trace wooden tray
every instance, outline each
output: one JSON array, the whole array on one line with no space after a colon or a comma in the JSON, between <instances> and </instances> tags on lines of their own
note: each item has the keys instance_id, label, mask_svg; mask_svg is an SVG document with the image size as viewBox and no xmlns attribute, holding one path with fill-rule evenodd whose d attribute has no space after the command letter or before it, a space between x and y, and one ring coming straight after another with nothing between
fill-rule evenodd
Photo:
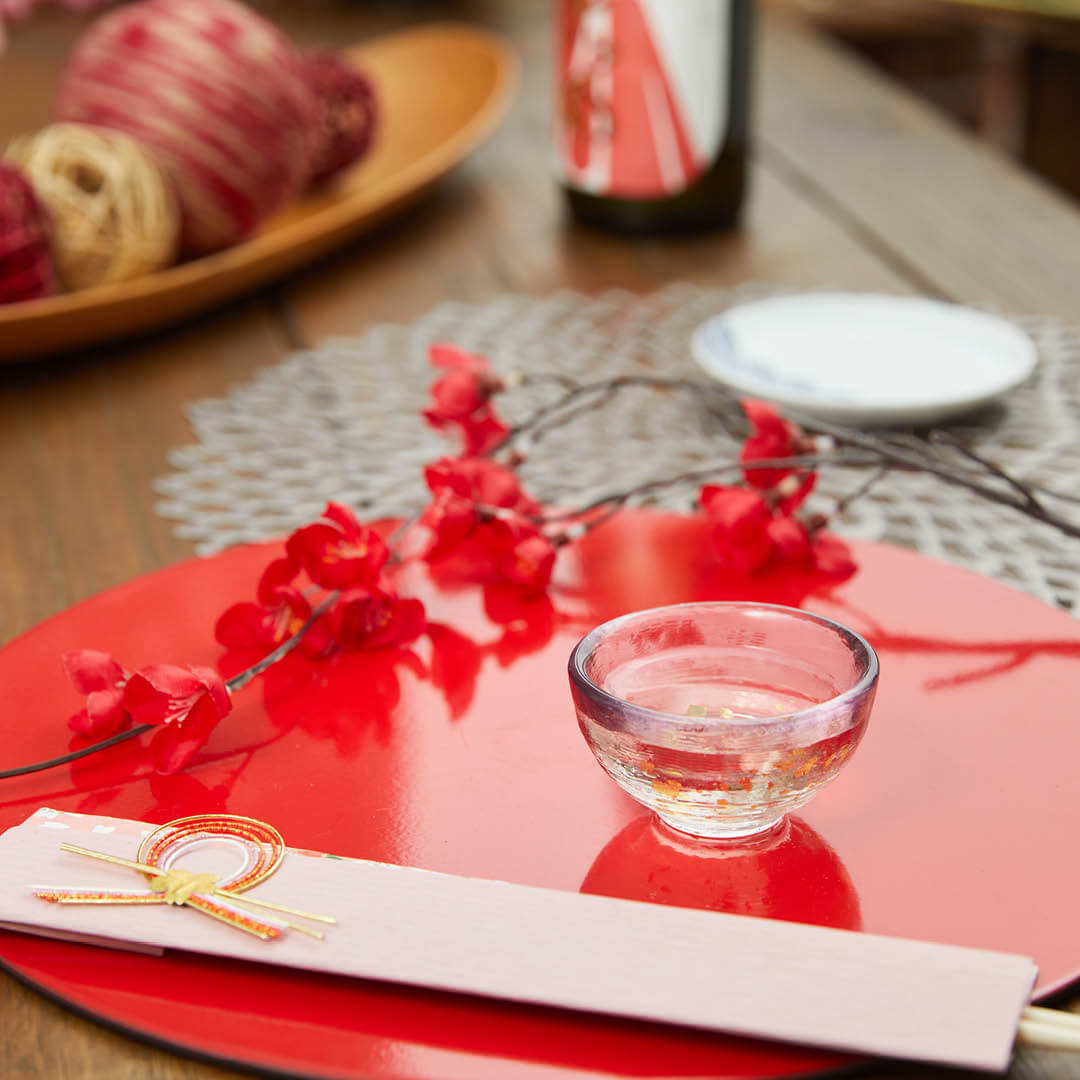
<instances>
[{"instance_id":1,"label":"wooden tray","mask_svg":"<svg viewBox=\"0 0 1080 1080\"><path fill-rule=\"evenodd\" d=\"M12 361L88 346L154 329L247 292L340 246L401 209L462 160L493 131L505 113L517 84L518 62L510 46L497 36L480 28L445 24L412 29L379 38L345 52L375 80L380 103L380 130L372 153L323 192L309 197L268 221L251 239L226 250L129 281L0 307L0 361Z\"/></svg>"}]
</instances>

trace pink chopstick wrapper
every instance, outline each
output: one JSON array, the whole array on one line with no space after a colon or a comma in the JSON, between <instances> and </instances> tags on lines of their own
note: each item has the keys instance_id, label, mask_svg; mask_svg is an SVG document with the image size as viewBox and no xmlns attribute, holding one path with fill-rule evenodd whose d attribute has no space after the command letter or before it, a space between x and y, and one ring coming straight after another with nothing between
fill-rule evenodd
<instances>
[{"instance_id":1,"label":"pink chopstick wrapper","mask_svg":"<svg viewBox=\"0 0 1080 1080\"><path fill-rule=\"evenodd\" d=\"M0 837L0 922L19 929L145 949L176 948L218 956L651 1021L853 1052L999 1071L1007 1069L1020 1015L1038 973L1032 959L1009 954L527 886L291 850L279 870L251 893L259 898L338 917L322 942L295 933L264 943L183 907L60 906L36 898L27 886L137 887L136 872L60 851L63 841L134 859L140 837L153 829L145 823L42 809ZM190 870L214 872L215 868L183 864Z\"/></svg>"}]
</instances>

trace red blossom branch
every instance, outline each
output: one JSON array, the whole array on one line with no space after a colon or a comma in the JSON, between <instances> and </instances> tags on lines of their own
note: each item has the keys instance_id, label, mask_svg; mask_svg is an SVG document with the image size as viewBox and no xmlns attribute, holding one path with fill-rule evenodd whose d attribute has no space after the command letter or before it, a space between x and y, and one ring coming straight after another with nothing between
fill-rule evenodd
<instances>
[{"instance_id":1,"label":"red blossom branch","mask_svg":"<svg viewBox=\"0 0 1080 1080\"><path fill-rule=\"evenodd\" d=\"M1048 509L1035 494L1071 503L1080 502L1078 497L1026 483L945 432L931 429L923 440L899 434L874 435L813 417L796 410L785 409L782 421L794 424L803 434L831 439L834 449L818 454L816 464L837 467L853 467L855 462L842 456L845 449L856 449L866 456L860 466L923 472L953 486L961 487L989 502L1017 511L1060 531L1067 536L1080 538L1080 525ZM540 425L551 426L608 402L615 392L631 387L686 392L700 398L708 398L727 406L726 416L739 399L728 389L715 383L637 373L591 382L558 381L563 392L556 400L536 408L533 414L510 429L506 437L490 452L503 453ZM935 449L947 446L975 469L967 468L940 458ZM668 477L655 481L658 488L668 485Z\"/></svg>"},{"instance_id":2,"label":"red blossom branch","mask_svg":"<svg viewBox=\"0 0 1080 1080\"><path fill-rule=\"evenodd\" d=\"M314 624L331 606L337 598L337 594L329 594L313 612L310 618L274 650L252 665L223 682L230 694L241 689L297 647ZM142 723L73 751L53 758L6 770L0 770L0 780L35 773L73 762L89 755L155 730L157 725L153 723Z\"/></svg>"},{"instance_id":3,"label":"red blossom branch","mask_svg":"<svg viewBox=\"0 0 1080 1080\"><path fill-rule=\"evenodd\" d=\"M155 768L164 773L183 769L231 707L231 696L297 648L314 660L339 650L384 650L390 658L410 655L402 647L425 633L445 643L450 629L428 621L420 600L395 593L384 572L401 559L406 536L413 556L436 565L454 563L456 577L533 598L548 589L557 550L598 527L630 502L678 485L699 484L698 507L709 523L717 574L748 575L783 563L806 566L840 581L856 569L847 545L824 532L829 515L804 512L821 467L872 470L854 489L834 502L833 515L839 515L892 469L921 471L1047 524L1070 536L1080 536L1080 526L1048 509L1040 496L1076 502L1068 496L1027 485L952 436L934 431L924 440L901 434L872 435L751 400L741 400L718 384L641 373L584 383L556 373L502 378L485 358L448 345L434 345L429 357L439 371L423 418L438 431L461 437L461 453L432 462L423 475L431 497L426 507L384 537L345 506L330 502L319 519L296 529L261 574L254 599L233 604L216 620L215 638L227 648L259 651L260 659L226 681L214 669L157 664L130 673L108 654L85 650L64 657L66 673L87 703L69 722L80 734L101 736L96 742L48 760L0 772L1 779L52 769L149 732ZM515 469L546 432L602 407L630 387L711 399L728 432L743 439L737 461L726 460L603 494L576 508L547 509L524 489ZM553 385L559 394L511 427L495 409L496 397L517 385Z\"/></svg>"}]
</instances>

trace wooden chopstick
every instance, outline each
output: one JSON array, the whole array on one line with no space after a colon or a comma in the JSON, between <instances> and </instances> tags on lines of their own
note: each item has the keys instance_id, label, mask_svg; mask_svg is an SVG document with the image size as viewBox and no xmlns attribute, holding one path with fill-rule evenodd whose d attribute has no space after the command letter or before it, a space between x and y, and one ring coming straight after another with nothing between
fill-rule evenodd
<instances>
[{"instance_id":1,"label":"wooden chopstick","mask_svg":"<svg viewBox=\"0 0 1080 1080\"><path fill-rule=\"evenodd\" d=\"M1028 1046L1053 1049L1080 1050L1080 1016L1066 1011L1034 1006L1026 1006L1022 1011L1017 1031L1017 1042Z\"/></svg>"}]
</instances>

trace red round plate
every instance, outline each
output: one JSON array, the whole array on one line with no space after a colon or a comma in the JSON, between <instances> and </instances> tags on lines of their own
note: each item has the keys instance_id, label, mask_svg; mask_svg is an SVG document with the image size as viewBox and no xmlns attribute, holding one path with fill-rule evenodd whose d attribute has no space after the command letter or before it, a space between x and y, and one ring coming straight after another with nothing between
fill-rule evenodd
<instances>
[{"instance_id":1,"label":"red round plate","mask_svg":"<svg viewBox=\"0 0 1080 1080\"><path fill-rule=\"evenodd\" d=\"M802 921L1028 954L1040 965L1040 994L1060 988L1080 974L1080 922L1074 913L1075 870L1066 854L1080 830L1074 773L1080 738L1073 705L1080 680L1080 623L1003 585L899 549L866 543L854 544L860 572L839 588L791 571L725 585L709 562L705 529L693 518L628 511L563 554L551 597L525 604L499 592L432 580L418 567L405 568L401 585L425 598L433 632L409 651L346 655L322 664L291 657L237 696L237 706L186 773L153 776L143 746L128 743L54 771L0 782L0 829L44 806L161 822L195 812L229 811L273 822L294 846L496 879ZM774 841L739 846L698 844L662 831L601 773L576 729L565 672L569 649L588 627L624 611L667 602L739 597L799 605L840 619L868 636L881 656L880 690L867 735L850 765ZM555 1075L752 1077L809 1073L850 1063L841 1055L635 1023L177 954L154 958L75 945L2 933L0 959L16 975L107 1022L199 1054L307 1076L469 1078ZM187 562L113 589L55 617L0 650L0 710L7 731L0 768L64 752L66 716L81 704L59 670L59 654L77 647L106 648L130 668L152 662L215 663L232 672L245 658L221 655L212 638L213 619L228 603L251 596L260 571L276 547L240 548L208 560Z\"/></svg>"}]
</instances>

